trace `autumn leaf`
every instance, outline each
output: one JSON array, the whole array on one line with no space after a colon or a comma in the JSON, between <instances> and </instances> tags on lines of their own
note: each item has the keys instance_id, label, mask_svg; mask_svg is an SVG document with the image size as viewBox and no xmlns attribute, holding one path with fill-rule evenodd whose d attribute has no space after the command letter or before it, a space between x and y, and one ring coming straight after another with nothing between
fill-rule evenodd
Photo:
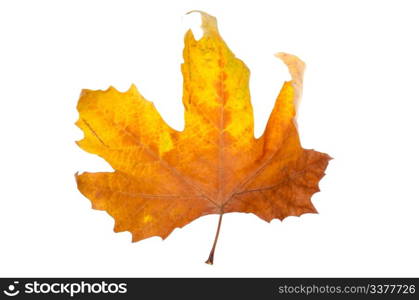
<instances>
[{"instance_id":1,"label":"autumn leaf","mask_svg":"<svg viewBox=\"0 0 419 300\"><path fill-rule=\"evenodd\" d=\"M252 213L266 221L317 212L310 200L313 194L319 191L318 184L331 158L326 154L301 148L295 119L297 107L301 94L304 63L295 56L283 53L276 54L288 67L293 79L284 83L276 102L263 135L257 140L254 136L254 122L249 90L249 70L243 62L234 56L219 34L215 18L201 11L203 36L197 41L190 30L185 34L184 62L181 67L184 80L183 102L185 110L185 127L183 131L174 130L162 119L152 102L146 101L133 84L127 92L120 92L112 87L104 91L83 90L78 103L79 119L76 124L84 131L84 138L76 143L86 151L101 156L114 168L115 172L84 173L76 176L78 190L90 200L94 209L105 210L115 219L115 232L130 231L134 242L154 236L165 238L177 227L181 227L202 216L210 214L219 214L219 220L214 244L207 262L212 264L223 214L234 212Z\"/></svg>"}]
</instances>

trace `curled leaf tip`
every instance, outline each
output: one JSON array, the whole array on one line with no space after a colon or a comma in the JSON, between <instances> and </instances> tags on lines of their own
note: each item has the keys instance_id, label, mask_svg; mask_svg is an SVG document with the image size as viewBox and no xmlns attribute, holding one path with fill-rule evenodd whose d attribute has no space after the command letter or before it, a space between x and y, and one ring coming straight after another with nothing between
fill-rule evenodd
<instances>
[{"instance_id":1,"label":"curled leaf tip","mask_svg":"<svg viewBox=\"0 0 419 300\"><path fill-rule=\"evenodd\" d=\"M294 103L296 110L301 102L302 91L303 87L303 80L305 68L305 63L300 59L296 56L285 52L281 52L274 55L282 60L287 66L292 79L291 78L291 82L294 88Z\"/></svg>"},{"instance_id":2,"label":"curled leaf tip","mask_svg":"<svg viewBox=\"0 0 419 300\"><path fill-rule=\"evenodd\" d=\"M217 19L213 16L203 11L199 10L193 10L186 13L188 14L195 13L199 13L201 16L202 24L201 22L201 27L203 31L204 35L217 34L218 36L218 32Z\"/></svg>"}]
</instances>

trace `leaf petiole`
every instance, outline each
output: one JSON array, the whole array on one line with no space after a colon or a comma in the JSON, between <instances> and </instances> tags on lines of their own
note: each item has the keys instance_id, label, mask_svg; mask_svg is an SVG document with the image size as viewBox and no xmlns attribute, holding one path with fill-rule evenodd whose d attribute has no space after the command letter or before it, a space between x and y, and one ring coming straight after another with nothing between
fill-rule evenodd
<instances>
[{"instance_id":1,"label":"leaf petiole","mask_svg":"<svg viewBox=\"0 0 419 300\"><path fill-rule=\"evenodd\" d=\"M220 213L217 229L214 241L213 246L210 253L208 258L206 262L205 263L212 265L213 265L214 257L214 255L218 239L220 231L220 229L222 221L223 213Z\"/></svg>"}]
</instances>

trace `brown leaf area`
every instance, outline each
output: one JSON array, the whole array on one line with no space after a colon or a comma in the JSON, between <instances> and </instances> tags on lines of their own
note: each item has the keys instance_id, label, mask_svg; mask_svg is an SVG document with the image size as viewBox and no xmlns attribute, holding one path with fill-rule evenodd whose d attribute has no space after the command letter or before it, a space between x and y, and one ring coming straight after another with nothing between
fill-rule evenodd
<instances>
[{"instance_id":1,"label":"brown leaf area","mask_svg":"<svg viewBox=\"0 0 419 300\"><path fill-rule=\"evenodd\" d=\"M263 135L257 140L254 136L254 123L249 88L249 71L245 64L234 56L219 34L215 18L201 11L203 37L196 41L190 29L185 36L184 61L182 68L184 83L183 103L185 110L185 128L180 133L165 123L154 106L139 93L133 84L127 92L120 92L111 87L104 91L83 90L78 103L79 119L76 124L84 131L84 138L76 143L86 151L101 156L114 168L115 172L84 173L76 176L78 188L92 203L94 209L105 210L115 219L115 232L130 231L134 242L153 236L165 238L177 227L181 227L202 216L212 214L220 215L215 241L207 263L212 263L223 214L231 212L253 213L265 221L316 212L310 197L319 190L318 185L331 158L327 154L301 148L296 122L297 105L301 96L304 63L295 56L283 53L276 55L287 65L293 79L283 84Z\"/></svg>"}]
</instances>

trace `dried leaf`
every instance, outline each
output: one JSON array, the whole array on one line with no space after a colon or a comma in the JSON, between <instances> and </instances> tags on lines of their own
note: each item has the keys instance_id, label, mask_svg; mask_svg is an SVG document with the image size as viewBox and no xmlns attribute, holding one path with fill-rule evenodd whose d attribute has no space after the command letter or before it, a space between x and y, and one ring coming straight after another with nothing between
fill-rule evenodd
<instances>
[{"instance_id":1,"label":"dried leaf","mask_svg":"<svg viewBox=\"0 0 419 300\"><path fill-rule=\"evenodd\" d=\"M295 120L297 105L301 95L304 63L295 56L283 53L276 54L288 66L293 80L284 83L262 137L255 139L253 114L249 91L249 70L241 60L237 59L219 35L215 18L201 11L203 36L198 42L189 29L185 36L184 61L182 68L184 83L183 103L185 110L185 129L180 133L166 124L152 103L148 101L139 93L133 84L127 92L120 92L111 87L105 91L83 90L78 105L80 117L77 123L86 136L77 144L87 152L100 155L114 168L115 172L85 173L76 176L78 187L82 194L91 200L94 209L105 210L115 219L115 232L128 231L132 233L132 240L137 241L154 236L165 238L177 227L182 227L201 216L212 214L220 214L215 242L207 263L212 263L216 244L223 214L234 212L252 213L266 221L317 212L309 199L318 190L318 184L331 158L326 154L301 148Z\"/></svg>"}]
</instances>

